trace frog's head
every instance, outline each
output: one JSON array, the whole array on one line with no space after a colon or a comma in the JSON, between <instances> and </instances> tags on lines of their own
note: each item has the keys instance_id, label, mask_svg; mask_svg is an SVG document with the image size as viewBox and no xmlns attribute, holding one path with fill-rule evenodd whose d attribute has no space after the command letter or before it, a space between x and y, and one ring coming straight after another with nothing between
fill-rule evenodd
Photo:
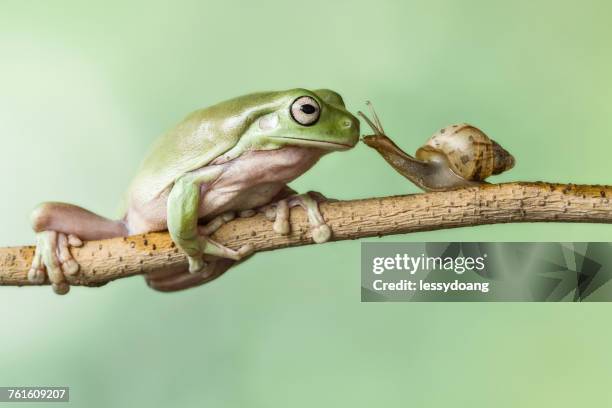
<instances>
[{"instance_id":1,"label":"frog's head","mask_svg":"<svg viewBox=\"0 0 612 408\"><path fill-rule=\"evenodd\" d=\"M258 111L247 132L251 145L267 149L288 146L297 146L312 147L329 151L350 149L359 141L359 121L355 116L346 110L343 100L339 94L330 90L324 89L312 91L299 88L290 90L265 94L268 101L264 104L267 108Z\"/></svg>"}]
</instances>

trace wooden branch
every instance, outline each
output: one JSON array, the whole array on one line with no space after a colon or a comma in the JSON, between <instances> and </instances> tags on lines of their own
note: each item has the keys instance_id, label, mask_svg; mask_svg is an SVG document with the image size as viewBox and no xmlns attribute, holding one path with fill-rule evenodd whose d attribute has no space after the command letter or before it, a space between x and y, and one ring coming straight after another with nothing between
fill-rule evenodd
<instances>
[{"instance_id":1,"label":"wooden branch","mask_svg":"<svg viewBox=\"0 0 612 408\"><path fill-rule=\"evenodd\" d=\"M452 191L326 203L321 204L321 210L333 233L334 241L476 225L517 222L579 222L612 223L612 186L592 186L582 185L521 182L515 183L485 185ZM99 286L116 279L169 268L186 268L186 258L173 243L167 233L150 233L144 235L88 242L81 248L72 248L73 254L82 267L79 275L67 280L73 285ZM234 220L221 228L213 237L218 241L234 249L250 242L258 252L286 247L312 244L307 219L303 211L297 208L292 210L290 218L292 233L285 237L272 232L272 223L262 216ZM34 247L0 248L0 285L31 285L26 278L34 251Z\"/></svg>"}]
</instances>

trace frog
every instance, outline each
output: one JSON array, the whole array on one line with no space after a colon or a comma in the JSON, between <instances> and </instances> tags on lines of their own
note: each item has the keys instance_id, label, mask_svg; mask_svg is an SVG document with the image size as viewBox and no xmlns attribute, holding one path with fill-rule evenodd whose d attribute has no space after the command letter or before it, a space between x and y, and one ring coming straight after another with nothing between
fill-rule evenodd
<instances>
[{"instance_id":1,"label":"frog","mask_svg":"<svg viewBox=\"0 0 612 408\"><path fill-rule=\"evenodd\" d=\"M100 240L167 230L175 246L185 254L187 261L184 268L151 272L145 275L146 282L153 289L164 292L172 292L198 286L219 276L254 253L254 248L248 244L234 250L210 238L216 230L236 217L248 217L261 212L272 222L272 231L285 235L290 233L289 214L291 208L299 206L306 211L312 240L317 243L329 241L333 233L321 214L319 204L326 199L323 195L312 191L300 195L287 185L309 170L327 153L352 149L359 142L360 123L356 116L348 111L340 94L329 89L295 89L252 93L224 101L190 113L180 123L157 139L148 151L126 194L126 210L120 219L107 218L75 205L61 202L45 202L35 207L30 218L36 237L36 246L28 278L34 284L50 283L54 292L61 295L70 292L69 278L78 275L80 267L72 254L72 249L83 245L84 241Z\"/></svg>"}]
</instances>

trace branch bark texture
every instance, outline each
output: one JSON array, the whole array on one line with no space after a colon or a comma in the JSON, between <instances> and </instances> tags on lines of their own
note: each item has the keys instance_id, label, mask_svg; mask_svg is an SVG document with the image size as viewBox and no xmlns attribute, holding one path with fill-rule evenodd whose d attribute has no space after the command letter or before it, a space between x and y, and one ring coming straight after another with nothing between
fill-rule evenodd
<instances>
[{"instance_id":1,"label":"branch bark texture","mask_svg":"<svg viewBox=\"0 0 612 408\"><path fill-rule=\"evenodd\" d=\"M612 186L557 184L538 182L520 182L518 183L494 184L449 191L325 203L319 205L324 217L332 229L334 241L488 224L519 222L575 222L612 223ZM66 278L73 285L99 286L116 279L169 268L186 268L186 258L173 243L167 233L151 233L132 237L86 242L82 248L72 248L73 254L81 266L78 276ZM260 215L249 218L237 219L221 227L212 237L218 241L234 249L249 243L258 251L268 251L287 247L313 244L306 215L300 208L294 208L290 218L292 232L286 237L273 232L272 223ZM34 252L34 246L0 248L0 285L29 285L27 274Z\"/></svg>"}]
</instances>

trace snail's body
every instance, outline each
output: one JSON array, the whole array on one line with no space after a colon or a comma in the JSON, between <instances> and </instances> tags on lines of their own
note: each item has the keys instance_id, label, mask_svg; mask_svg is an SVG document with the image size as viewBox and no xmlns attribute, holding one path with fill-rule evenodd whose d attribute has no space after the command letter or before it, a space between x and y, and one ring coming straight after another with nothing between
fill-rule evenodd
<instances>
[{"instance_id":1,"label":"snail's body","mask_svg":"<svg viewBox=\"0 0 612 408\"><path fill-rule=\"evenodd\" d=\"M404 152L389 138L385 135L379 120L373 111L375 124L360 112L361 115L377 134L364 137L363 141L369 146L377 150L381 155L393 168L420 188L427 191L443 191L483 184L485 179L491 175L498 174L513 167L515 162L513 156L476 127L466 124L460 124L452 125L442 129L431 137L424 146L418 149L414 157Z\"/></svg>"},{"instance_id":2,"label":"snail's body","mask_svg":"<svg viewBox=\"0 0 612 408\"><path fill-rule=\"evenodd\" d=\"M363 140L367 145L377 150L381 155L393 168L420 188L427 191L444 191L462 187L467 187L485 183L482 181L472 181L464 179L451 170L447 159L440 155L432 158L428 162L421 161L407 154L398 147L391 139L384 135L365 136Z\"/></svg>"}]
</instances>

